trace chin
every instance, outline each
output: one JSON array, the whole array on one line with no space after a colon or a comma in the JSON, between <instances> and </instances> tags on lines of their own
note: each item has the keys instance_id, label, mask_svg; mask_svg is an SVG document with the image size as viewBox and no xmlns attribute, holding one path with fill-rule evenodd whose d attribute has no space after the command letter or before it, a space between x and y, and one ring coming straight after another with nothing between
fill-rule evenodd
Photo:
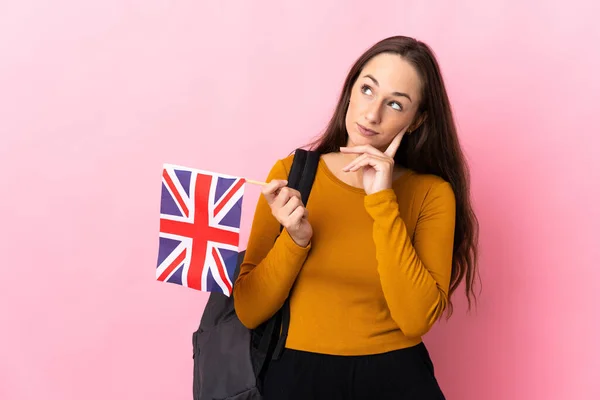
<instances>
[{"instance_id":1,"label":"chin","mask_svg":"<svg viewBox=\"0 0 600 400\"><path fill-rule=\"evenodd\" d=\"M349 144L357 146L358 145L371 145L377 148L378 138L376 137L366 137L358 133L353 133L348 136L349 140Z\"/></svg>"}]
</instances>

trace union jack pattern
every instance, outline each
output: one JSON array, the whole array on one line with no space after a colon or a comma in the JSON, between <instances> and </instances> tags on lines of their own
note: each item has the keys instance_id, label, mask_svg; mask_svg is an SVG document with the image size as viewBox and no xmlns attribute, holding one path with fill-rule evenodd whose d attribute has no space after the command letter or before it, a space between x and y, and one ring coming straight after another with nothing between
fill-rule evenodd
<instances>
[{"instance_id":1,"label":"union jack pattern","mask_svg":"<svg viewBox=\"0 0 600 400\"><path fill-rule=\"evenodd\" d=\"M156 274L156 280L172 283L207 292L219 291L228 296L232 294L233 278L239 250L239 235L245 179L168 164L163 167L160 212L159 250Z\"/></svg>"}]
</instances>

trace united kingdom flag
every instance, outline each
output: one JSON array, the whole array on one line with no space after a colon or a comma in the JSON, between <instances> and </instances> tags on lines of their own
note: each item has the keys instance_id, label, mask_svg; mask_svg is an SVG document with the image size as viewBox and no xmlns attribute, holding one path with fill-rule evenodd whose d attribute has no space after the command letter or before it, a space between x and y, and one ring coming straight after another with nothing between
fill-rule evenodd
<instances>
[{"instance_id":1,"label":"united kingdom flag","mask_svg":"<svg viewBox=\"0 0 600 400\"><path fill-rule=\"evenodd\" d=\"M240 222L245 180L241 178L178 166L165 163L162 175L162 193L160 209L160 227L158 263L156 273L156 280L177 284L206 292L218 291L228 296L232 294L232 282L238 254Z\"/></svg>"}]
</instances>

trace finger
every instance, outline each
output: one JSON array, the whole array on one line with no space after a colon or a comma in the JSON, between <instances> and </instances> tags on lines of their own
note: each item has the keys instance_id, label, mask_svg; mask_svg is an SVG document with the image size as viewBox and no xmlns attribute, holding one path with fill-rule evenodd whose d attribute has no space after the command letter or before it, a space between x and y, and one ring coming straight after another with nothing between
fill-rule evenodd
<instances>
[{"instance_id":1,"label":"finger","mask_svg":"<svg viewBox=\"0 0 600 400\"><path fill-rule=\"evenodd\" d=\"M298 206L289 216L289 217L288 221L290 226L292 226L298 224L304 216L306 211L304 207Z\"/></svg>"},{"instance_id":2,"label":"finger","mask_svg":"<svg viewBox=\"0 0 600 400\"><path fill-rule=\"evenodd\" d=\"M370 145L358 145L360 146L346 147L342 147L340 148L340 152L346 153L363 154L370 154L379 156L383 156L385 154Z\"/></svg>"},{"instance_id":3,"label":"finger","mask_svg":"<svg viewBox=\"0 0 600 400\"><path fill-rule=\"evenodd\" d=\"M362 154L347 165L341 170L346 172L350 170L356 163L360 162L370 155L367 154Z\"/></svg>"},{"instance_id":4,"label":"finger","mask_svg":"<svg viewBox=\"0 0 600 400\"><path fill-rule=\"evenodd\" d=\"M286 190L287 190L291 198L292 197L297 197L297 198L301 199L301 194L298 190L291 188L288 187Z\"/></svg>"},{"instance_id":5,"label":"finger","mask_svg":"<svg viewBox=\"0 0 600 400\"><path fill-rule=\"evenodd\" d=\"M287 185L288 182L285 180L272 180L266 185L262 188L262 194L266 197L269 202L270 204L274 198L279 190Z\"/></svg>"},{"instance_id":6,"label":"finger","mask_svg":"<svg viewBox=\"0 0 600 400\"><path fill-rule=\"evenodd\" d=\"M281 212L284 217L288 217L297 207L301 206L303 207L302 201L299 198L295 197L291 197L281 208Z\"/></svg>"},{"instance_id":7,"label":"finger","mask_svg":"<svg viewBox=\"0 0 600 400\"><path fill-rule=\"evenodd\" d=\"M354 172L364 167L369 166L374 168L379 171L383 170L386 163L388 163L387 159L380 158L372 156L370 156L355 164L348 172Z\"/></svg>"},{"instance_id":8,"label":"finger","mask_svg":"<svg viewBox=\"0 0 600 400\"><path fill-rule=\"evenodd\" d=\"M396 135L388 147L385 151L384 154L392 158L394 157L399 147L403 137L404 133L404 130Z\"/></svg>"},{"instance_id":9,"label":"finger","mask_svg":"<svg viewBox=\"0 0 600 400\"><path fill-rule=\"evenodd\" d=\"M301 198L301 195L299 191L289 187L282 187L276 195L279 196L286 197L286 199L292 197L296 197Z\"/></svg>"},{"instance_id":10,"label":"finger","mask_svg":"<svg viewBox=\"0 0 600 400\"><path fill-rule=\"evenodd\" d=\"M280 208L284 206L286 204L290 197L292 197L290 193L289 188L283 186L275 196L271 204L272 206L276 208Z\"/></svg>"},{"instance_id":11,"label":"finger","mask_svg":"<svg viewBox=\"0 0 600 400\"><path fill-rule=\"evenodd\" d=\"M273 206L281 208L287 203L290 198L297 198L301 200L300 192L294 189L287 187L285 187L280 189L275 198L273 202L272 201Z\"/></svg>"}]
</instances>

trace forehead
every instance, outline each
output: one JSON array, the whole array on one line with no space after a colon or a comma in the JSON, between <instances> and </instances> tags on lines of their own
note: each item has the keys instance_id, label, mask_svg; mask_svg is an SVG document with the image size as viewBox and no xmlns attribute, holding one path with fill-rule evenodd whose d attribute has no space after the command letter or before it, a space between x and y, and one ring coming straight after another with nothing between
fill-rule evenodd
<instances>
[{"instance_id":1,"label":"forehead","mask_svg":"<svg viewBox=\"0 0 600 400\"><path fill-rule=\"evenodd\" d=\"M364 67L360 75L361 78L367 75L371 75L378 81L380 89L389 92L403 92L415 97L420 93L421 81L416 69L407 61L399 55L384 53L373 57Z\"/></svg>"}]
</instances>

